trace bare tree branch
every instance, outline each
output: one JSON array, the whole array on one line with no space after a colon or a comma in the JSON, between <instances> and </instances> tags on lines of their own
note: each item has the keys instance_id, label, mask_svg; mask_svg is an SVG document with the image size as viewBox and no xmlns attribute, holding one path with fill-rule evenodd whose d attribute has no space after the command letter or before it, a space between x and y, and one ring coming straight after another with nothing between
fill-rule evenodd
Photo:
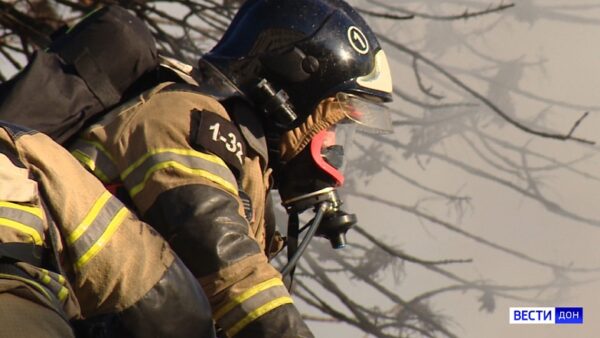
<instances>
[{"instance_id":1,"label":"bare tree branch","mask_svg":"<svg viewBox=\"0 0 600 338\"><path fill-rule=\"evenodd\" d=\"M444 96L432 93L432 88L431 86L427 88L424 86L418 69L418 60L417 58L413 58L413 63L412 63L415 76L417 80L417 83L421 91L428 96L433 98L437 100L440 100L444 98Z\"/></svg>"},{"instance_id":2,"label":"bare tree branch","mask_svg":"<svg viewBox=\"0 0 600 338\"><path fill-rule=\"evenodd\" d=\"M506 4L502 2L495 6L490 5L487 9L478 11L470 11L469 9L465 9L462 13L451 15L435 15L408 10L407 9L395 6L390 6L379 1L373 0L367 0L369 2L387 10L399 12L410 17L417 17L426 19L447 21L464 20L503 11L514 6L512 3ZM375 13L367 13L370 15L387 18L384 13L379 14Z\"/></svg>"},{"instance_id":3,"label":"bare tree branch","mask_svg":"<svg viewBox=\"0 0 600 338\"><path fill-rule=\"evenodd\" d=\"M415 208L395 202L383 199L375 195L364 193L357 191L353 191L351 195L358 197L388 205L412 214L426 220L430 221L431 223L439 225L451 231L459 234L474 241L513 256L535 264L561 270L564 270L576 272L591 272L600 271L600 267L592 268L584 268L568 266L563 266L547 262L534 258L522 253L496 243L479 236L474 235L450 223L433 216Z\"/></svg>"},{"instance_id":4,"label":"bare tree branch","mask_svg":"<svg viewBox=\"0 0 600 338\"><path fill-rule=\"evenodd\" d=\"M505 120L517 128L528 133L542 137L563 140L571 140L582 143L592 145L596 143L586 139L571 136L545 132L533 129L517 121L484 96L474 89L468 86L463 82L440 66L422 55L416 51L412 50L401 44L383 35L379 35L380 39L385 42L423 62L439 72L452 82L476 98Z\"/></svg>"}]
</instances>

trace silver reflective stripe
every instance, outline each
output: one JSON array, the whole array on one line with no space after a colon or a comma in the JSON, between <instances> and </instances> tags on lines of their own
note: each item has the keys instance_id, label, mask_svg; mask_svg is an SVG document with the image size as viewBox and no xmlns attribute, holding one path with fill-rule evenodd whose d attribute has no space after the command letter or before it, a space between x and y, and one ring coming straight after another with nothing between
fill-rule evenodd
<instances>
[{"instance_id":1,"label":"silver reflective stripe","mask_svg":"<svg viewBox=\"0 0 600 338\"><path fill-rule=\"evenodd\" d=\"M79 139L70 147L71 153L75 157L91 172L105 183L113 182L119 178L119 172L115 163L108 152L104 149L102 145L96 142Z\"/></svg>"},{"instance_id":2,"label":"silver reflective stripe","mask_svg":"<svg viewBox=\"0 0 600 338\"><path fill-rule=\"evenodd\" d=\"M43 213L42 208L26 206L20 204L9 202L0 201L0 227L4 227L11 228L19 232L26 234L32 238L32 242L38 245L43 245L44 229Z\"/></svg>"},{"instance_id":3,"label":"silver reflective stripe","mask_svg":"<svg viewBox=\"0 0 600 338\"><path fill-rule=\"evenodd\" d=\"M247 325L272 310L282 305L293 303L293 301L280 279L275 278L259 284L233 299L226 305L214 312L213 316L219 325L226 331L229 336L234 336Z\"/></svg>"},{"instance_id":4,"label":"silver reflective stripe","mask_svg":"<svg viewBox=\"0 0 600 338\"><path fill-rule=\"evenodd\" d=\"M158 149L147 154L137 161L129 168L121 174L121 178L132 197L142 191L146 183L154 172L168 168L180 171L196 176L202 177L220 185L225 189L237 195L237 182L232 172L220 158L214 155L204 153L188 149Z\"/></svg>"},{"instance_id":5,"label":"silver reflective stripe","mask_svg":"<svg viewBox=\"0 0 600 338\"><path fill-rule=\"evenodd\" d=\"M67 239L67 243L72 249L75 259L75 267L80 268L84 265L101 250L103 249L128 213L128 211L117 198L113 196L108 192L104 192L91 208L88 213L75 230L68 235Z\"/></svg>"}]
</instances>

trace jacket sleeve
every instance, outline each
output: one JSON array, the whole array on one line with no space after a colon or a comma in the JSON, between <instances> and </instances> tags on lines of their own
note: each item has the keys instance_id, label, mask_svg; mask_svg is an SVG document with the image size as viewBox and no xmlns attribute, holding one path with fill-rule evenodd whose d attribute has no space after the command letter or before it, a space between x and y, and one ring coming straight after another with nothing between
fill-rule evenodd
<instances>
[{"instance_id":1,"label":"jacket sleeve","mask_svg":"<svg viewBox=\"0 0 600 338\"><path fill-rule=\"evenodd\" d=\"M154 227L166 238L177 254L200 282L208 297L213 310L213 320L230 336L235 336L251 323L260 322L267 326L266 315L281 317L283 322L302 322L298 312L286 310L293 302L276 269L269 264L266 256L255 239L251 235L239 196L237 181L232 171L221 157L192 143L193 112L205 109L227 117L223 107L214 100L193 93L171 92L162 92L148 98L133 110L120 116L112 122L85 135L89 144L102 143L112 158L121 178L142 218ZM281 326L280 334L297 328ZM118 135L117 139L112 140L105 135Z\"/></svg>"},{"instance_id":2,"label":"jacket sleeve","mask_svg":"<svg viewBox=\"0 0 600 338\"><path fill-rule=\"evenodd\" d=\"M245 219L239 214L237 200L227 192L214 187L195 184L182 186L162 193L146 215L166 237L171 238L171 244L184 260L189 262L188 266L200 279L215 299L223 299L216 306L213 316L217 323L229 336L250 337L312 337L296 309L290 304L294 303L281 280L273 271L257 244L247 233L248 226ZM230 285L229 290L225 287L222 292L227 296L219 295L219 284ZM170 228L170 220L178 220L177 225Z\"/></svg>"},{"instance_id":3,"label":"jacket sleeve","mask_svg":"<svg viewBox=\"0 0 600 338\"><path fill-rule=\"evenodd\" d=\"M134 304L119 312L100 315L72 322L78 338L94 338L167 337L177 338L198 337L214 338L216 333L211 316L210 306L202 290L189 271L177 257L163 277L141 298Z\"/></svg>"},{"instance_id":4,"label":"jacket sleeve","mask_svg":"<svg viewBox=\"0 0 600 338\"><path fill-rule=\"evenodd\" d=\"M116 313L126 337L172 337L215 336L208 301L194 277L174 254L170 247L156 231L141 221L117 199L109 193L97 179L87 172L70 154L41 133L20 136L18 143L27 162L31 164L32 171L38 178L39 188L62 238L63 265L81 308L84 317Z\"/></svg>"},{"instance_id":5,"label":"jacket sleeve","mask_svg":"<svg viewBox=\"0 0 600 338\"><path fill-rule=\"evenodd\" d=\"M140 300L117 315L121 324L121 329L118 335L125 337L204 337L208 338L216 336L211 316L210 306L206 297L199 285L194 280L193 276L180 260L176 258L165 274Z\"/></svg>"}]
</instances>

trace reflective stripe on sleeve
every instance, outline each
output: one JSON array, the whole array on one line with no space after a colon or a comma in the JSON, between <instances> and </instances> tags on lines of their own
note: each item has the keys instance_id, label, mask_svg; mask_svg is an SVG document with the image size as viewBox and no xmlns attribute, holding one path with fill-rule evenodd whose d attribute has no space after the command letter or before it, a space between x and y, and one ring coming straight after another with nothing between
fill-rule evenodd
<instances>
[{"instance_id":1,"label":"reflective stripe on sleeve","mask_svg":"<svg viewBox=\"0 0 600 338\"><path fill-rule=\"evenodd\" d=\"M109 183L114 181L119 178L119 173L114 161L111 156L100 143L79 139L70 147L71 153L79 162L97 177L105 183Z\"/></svg>"},{"instance_id":2,"label":"reflective stripe on sleeve","mask_svg":"<svg viewBox=\"0 0 600 338\"><path fill-rule=\"evenodd\" d=\"M121 178L132 197L141 192L152 175L157 171L169 168L174 169L189 174L207 179L221 186L226 190L236 195L238 194L236 180L233 174L222 159L214 155L201 152L190 149L156 149L143 156L134 163L121 174Z\"/></svg>"},{"instance_id":3,"label":"reflective stripe on sleeve","mask_svg":"<svg viewBox=\"0 0 600 338\"><path fill-rule=\"evenodd\" d=\"M0 201L0 227L7 227L28 235L36 245L43 245L44 223L43 212L41 208L28 206L10 202Z\"/></svg>"},{"instance_id":4,"label":"reflective stripe on sleeve","mask_svg":"<svg viewBox=\"0 0 600 338\"><path fill-rule=\"evenodd\" d=\"M226 330L228 336L234 336L246 326L253 321L258 318L272 310L282 305L287 304L291 304L294 302L290 296L284 296L273 300L261 306L250 313L232 327Z\"/></svg>"},{"instance_id":5,"label":"reflective stripe on sleeve","mask_svg":"<svg viewBox=\"0 0 600 338\"><path fill-rule=\"evenodd\" d=\"M48 300L53 301L54 299L42 285L30 279L15 275L12 274L0 273L0 278L11 279L18 280L32 287L44 295Z\"/></svg>"},{"instance_id":6,"label":"reflective stripe on sleeve","mask_svg":"<svg viewBox=\"0 0 600 338\"><path fill-rule=\"evenodd\" d=\"M67 237L67 243L72 249L75 256L75 267L79 269L83 267L86 263L103 249L128 214L128 211L116 197L112 196L109 192L105 191L96 201L79 225Z\"/></svg>"},{"instance_id":7,"label":"reflective stripe on sleeve","mask_svg":"<svg viewBox=\"0 0 600 338\"><path fill-rule=\"evenodd\" d=\"M222 328L226 331L229 336L233 336L254 320L274 309L282 305L293 303L293 301L280 278L274 278L255 286L233 299L214 313L214 318Z\"/></svg>"},{"instance_id":8,"label":"reflective stripe on sleeve","mask_svg":"<svg viewBox=\"0 0 600 338\"><path fill-rule=\"evenodd\" d=\"M58 274L49 271L45 269L41 269L42 271L42 275L41 280L43 284L54 293L60 302L63 303L66 299L69 293L69 292L64 283L64 277Z\"/></svg>"}]
</instances>

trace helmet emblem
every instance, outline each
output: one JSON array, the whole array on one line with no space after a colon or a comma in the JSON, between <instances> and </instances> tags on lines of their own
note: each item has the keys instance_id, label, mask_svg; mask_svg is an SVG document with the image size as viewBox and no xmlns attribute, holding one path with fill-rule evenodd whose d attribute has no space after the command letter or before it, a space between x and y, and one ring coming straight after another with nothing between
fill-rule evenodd
<instances>
[{"instance_id":1,"label":"helmet emblem","mask_svg":"<svg viewBox=\"0 0 600 338\"><path fill-rule=\"evenodd\" d=\"M348 27L347 36L349 41L353 49L360 54L365 54L369 52L369 44L367 39L364 34L359 28L355 26Z\"/></svg>"}]
</instances>

